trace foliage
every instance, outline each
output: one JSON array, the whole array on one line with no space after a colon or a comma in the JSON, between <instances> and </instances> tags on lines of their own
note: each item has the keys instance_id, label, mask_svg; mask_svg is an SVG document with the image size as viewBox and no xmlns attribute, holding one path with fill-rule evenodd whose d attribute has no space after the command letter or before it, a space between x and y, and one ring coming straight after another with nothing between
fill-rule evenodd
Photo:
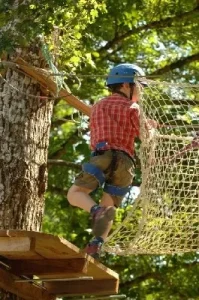
<instances>
[{"instance_id":1,"label":"foliage","mask_svg":"<svg viewBox=\"0 0 199 300\"><path fill-rule=\"evenodd\" d=\"M65 59L71 69L82 61L87 60L87 62L91 61L88 53L85 53L85 59L82 55L83 47L80 41L85 32L87 24L93 23L98 14L98 10L104 9L104 5L94 0L80 0L76 1L70 0L46 0L42 1L36 0L30 2L29 0L19 1L10 0L8 1L1 1L0 6L0 25L1 29L0 34L0 54L2 51L12 53L16 48L27 47L37 39L44 39L49 45L50 50L54 55L54 57L58 62L60 54L62 62Z\"/></svg>"},{"instance_id":2,"label":"foliage","mask_svg":"<svg viewBox=\"0 0 199 300\"><path fill-rule=\"evenodd\" d=\"M163 79L197 83L199 78L198 71L199 62L198 39L199 26L198 19L199 6L197 0L143 0L125 0L121 1L115 0L98 1L94 0L47 0L21 1L8 0L0 2L0 53L5 52L11 53L18 47L27 47L40 36L48 45L50 51L59 70L65 72L65 81L73 93L88 103L92 104L99 98L108 93L104 83L106 75L110 66L122 62L136 62L146 71L147 75L158 76ZM125 293L128 299L144 299L148 300L157 299L198 299L198 282L199 274L197 253L167 256L144 256L118 257L107 254L103 259L104 263L120 273L121 283L121 293ZM90 238L90 223L87 214L79 209L71 207L66 200L66 193L78 171L65 166L54 165L49 167L49 178L43 227L44 231L60 235L82 248ZM55 104L51 131L49 151L49 159L61 159L65 161L79 163L88 159L89 155L89 147L88 120L72 109L63 100ZM126 212L125 206L118 211L116 226L123 218ZM140 175L138 169L136 181L140 182ZM93 196L99 200L100 192Z\"/></svg>"},{"instance_id":3,"label":"foliage","mask_svg":"<svg viewBox=\"0 0 199 300\"><path fill-rule=\"evenodd\" d=\"M118 1L106 0L106 10L99 11L94 23L88 23L85 32L79 40L83 50L82 55L86 52L92 61L79 61L73 69L77 77L67 76L66 81L73 93L88 103L94 103L98 98L107 94L104 82L109 66L121 62L136 62L144 68L148 75L159 75L162 79L193 82L198 83L198 60L199 56L198 49L198 24L197 20L198 10L196 1L139 1ZM127 257L119 257L107 254L102 258L104 263L118 272L121 279L120 292L127 295L127 299L144 299L148 300L161 299L197 299L199 291L197 281L199 274L197 253L188 253L188 254L161 256L138 255ZM46 197L46 211L43 230L50 232L54 232L63 236L78 246L83 248L90 238L90 225L88 214L76 208L71 208L66 199L65 195L78 171L54 165L49 171L49 187ZM77 162L86 161L89 156L89 141L88 128L78 115L74 111L72 120L80 123L68 122L64 128L61 124L65 124L63 119L70 117L70 112L56 105L52 125L52 134L49 151L49 158L57 157L69 161ZM125 205L118 210L116 221L113 230L121 222L127 211ZM63 52L61 69L68 71L68 59ZM136 182L140 183L140 174L138 168ZM78 137L78 128L83 129ZM60 114L62 119L61 123L57 123L60 119ZM99 199L100 193L94 196ZM131 203L131 198L125 203ZM78 87L81 81L81 88Z\"/></svg>"}]
</instances>

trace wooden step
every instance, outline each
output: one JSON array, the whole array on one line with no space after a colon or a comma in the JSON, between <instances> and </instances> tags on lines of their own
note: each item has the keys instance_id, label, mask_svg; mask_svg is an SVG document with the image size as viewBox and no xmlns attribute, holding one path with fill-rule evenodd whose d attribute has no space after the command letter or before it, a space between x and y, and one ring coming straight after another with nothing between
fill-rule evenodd
<instances>
[{"instance_id":1,"label":"wooden step","mask_svg":"<svg viewBox=\"0 0 199 300\"><path fill-rule=\"evenodd\" d=\"M0 287L9 291L17 294L25 299L34 299L33 292L37 293L37 299L47 299L52 300L59 295L63 296L68 295L74 296L79 295L106 295L118 293L119 279L119 275L83 252L77 247L63 238L52 235L39 232L14 230L0 230L0 270L3 274L0 277Z\"/></svg>"}]
</instances>

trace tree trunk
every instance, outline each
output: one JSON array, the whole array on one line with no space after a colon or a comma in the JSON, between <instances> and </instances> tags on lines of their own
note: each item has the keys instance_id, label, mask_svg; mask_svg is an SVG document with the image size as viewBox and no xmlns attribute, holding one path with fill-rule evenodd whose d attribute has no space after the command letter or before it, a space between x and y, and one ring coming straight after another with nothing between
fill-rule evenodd
<instances>
[{"instance_id":1,"label":"tree trunk","mask_svg":"<svg viewBox=\"0 0 199 300\"><path fill-rule=\"evenodd\" d=\"M47 158L50 127L53 104L53 100L43 100L38 97L42 94L41 87L34 80L15 70L11 69L7 69L0 80L0 229L18 229L40 231L44 208L44 194L47 184ZM22 57L28 62L40 68L41 57L30 50L25 56L21 53ZM0 290L0 299L19 299L18 297Z\"/></svg>"}]
</instances>

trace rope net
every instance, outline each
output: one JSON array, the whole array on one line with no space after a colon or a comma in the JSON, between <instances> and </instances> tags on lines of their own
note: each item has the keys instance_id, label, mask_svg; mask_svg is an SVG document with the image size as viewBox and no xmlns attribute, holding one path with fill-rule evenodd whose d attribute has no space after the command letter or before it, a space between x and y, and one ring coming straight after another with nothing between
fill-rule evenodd
<instances>
[{"instance_id":1,"label":"rope net","mask_svg":"<svg viewBox=\"0 0 199 300\"><path fill-rule=\"evenodd\" d=\"M141 141L139 152L139 157L141 165L142 177L142 182L139 195L128 210L127 214L124 220L110 236L104 246L104 250L118 255L141 254L168 254L195 251L199 249L199 85L177 84L172 84L161 82L150 81L148 87L140 91L140 101ZM156 129L147 130L146 119L150 119L154 120L159 124Z\"/></svg>"}]
</instances>

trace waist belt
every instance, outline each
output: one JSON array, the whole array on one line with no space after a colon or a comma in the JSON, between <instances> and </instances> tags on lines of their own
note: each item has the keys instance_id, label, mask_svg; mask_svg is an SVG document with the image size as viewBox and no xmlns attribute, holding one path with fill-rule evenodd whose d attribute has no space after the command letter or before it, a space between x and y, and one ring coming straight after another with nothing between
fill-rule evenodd
<instances>
[{"instance_id":1,"label":"waist belt","mask_svg":"<svg viewBox=\"0 0 199 300\"><path fill-rule=\"evenodd\" d=\"M110 151L113 153L113 158L115 155L115 153L116 155L118 151L119 152L124 153L133 163L135 167L136 165L135 158L134 158L131 156L126 152L122 150L110 149L106 150L96 150L91 153L92 157L93 156L103 155L105 152Z\"/></svg>"}]
</instances>

